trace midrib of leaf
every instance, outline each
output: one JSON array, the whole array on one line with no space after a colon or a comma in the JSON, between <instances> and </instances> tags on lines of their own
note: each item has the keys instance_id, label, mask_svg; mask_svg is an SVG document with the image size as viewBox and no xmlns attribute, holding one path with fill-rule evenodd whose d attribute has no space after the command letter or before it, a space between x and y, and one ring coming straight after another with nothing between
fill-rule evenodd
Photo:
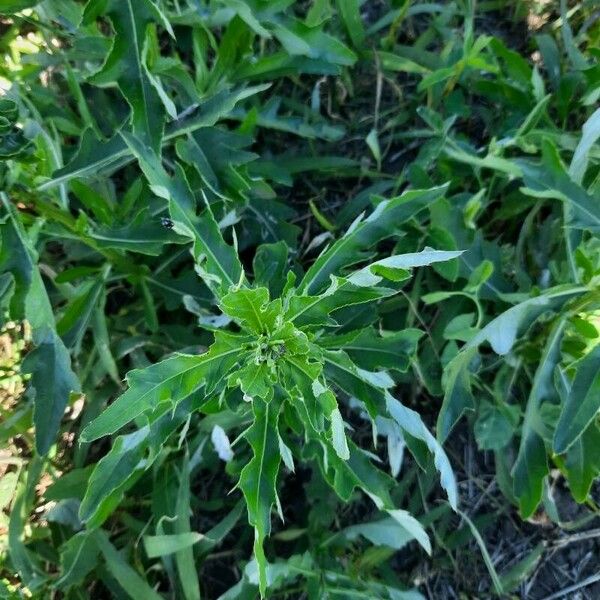
<instances>
[{"instance_id":1,"label":"midrib of leaf","mask_svg":"<svg viewBox=\"0 0 600 600\"><path fill-rule=\"evenodd\" d=\"M262 325L263 325L261 316L259 312L257 312L256 308L253 302L248 300L247 296L245 294L244 296L244 301L251 306L252 311L254 314L256 318L260 328L262 329Z\"/></svg>"},{"instance_id":2,"label":"midrib of leaf","mask_svg":"<svg viewBox=\"0 0 600 600\"><path fill-rule=\"evenodd\" d=\"M263 469L264 459L266 447L267 432L269 423L268 418L269 420L270 403L267 402L266 405L265 414L263 422L263 437L261 447L261 452L259 462L259 473L257 483L257 499L256 497L257 509L260 502L261 488ZM262 532L263 535L266 532Z\"/></svg>"}]
</instances>

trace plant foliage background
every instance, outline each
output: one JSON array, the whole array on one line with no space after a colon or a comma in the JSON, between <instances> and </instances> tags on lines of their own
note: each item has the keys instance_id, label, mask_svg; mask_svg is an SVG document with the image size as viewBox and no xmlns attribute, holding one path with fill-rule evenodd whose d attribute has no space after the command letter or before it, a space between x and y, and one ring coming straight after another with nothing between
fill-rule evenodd
<instances>
[{"instance_id":1,"label":"plant foliage background","mask_svg":"<svg viewBox=\"0 0 600 600\"><path fill-rule=\"evenodd\" d=\"M594 1L459 0L452 2L289 0L0 0L0 306L3 326L0 481L0 596L46 598L405 598L508 595L543 597L535 578L555 549L572 541L565 532L593 526L598 510L600 374L600 14ZM552 528L547 540L514 552L503 547L522 543L532 523ZM521 538L486 535L491 524L508 515ZM480 564L484 576L460 572L465 560ZM594 585L574 576L573 591Z\"/></svg>"}]
</instances>

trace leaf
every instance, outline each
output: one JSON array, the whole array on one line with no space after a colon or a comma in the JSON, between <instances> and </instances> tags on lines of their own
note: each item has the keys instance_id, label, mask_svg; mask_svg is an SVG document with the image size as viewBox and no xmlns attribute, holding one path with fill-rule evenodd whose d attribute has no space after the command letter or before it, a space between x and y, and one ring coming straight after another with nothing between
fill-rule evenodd
<instances>
[{"instance_id":1,"label":"leaf","mask_svg":"<svg viewBox=\"0 0 600 600\"><path fill-rule=\"evenodd\" d=\"M275 298L280 296L284 288L289 249L285 242L279 240L279 242L268 244L261 244L258 248L254 256L253 263L254 281L256 286L268 287L269 291L270 297Z\"/></svg>"},{"instance_id":2,"label":"leaf","mask_svg":"<svg viewBox=\"0 0 600 600\"><path fill-rule=\"evenodd\" d=\"M412 536L425 550L430 556L432 552L431 543L427 534L421 523L405 510L397 509L387 511L398 524L409 532Z\"/></svg>"},{"instance_id":3,"label":"leaf","mask_svg":"<svg viewBox=\"0 0 600 600\"><path fill-rule=\"evenodd\" d=\"M562 454L587 430L588 426L595 417L600 409L600 345L596 345L593 350L577 363L577 372L568 396L565 400L555 432L553 444L554 453Z\"/></svg>"},{"instance_id":4,"label":"leaf","mask_svg":"<svg viewBox=\"0 0 600 600\"><path fill-rule=\"evenodd\" d=\"M185 549L189 548L204 538L201 533L193 532L186 532L184 533L165 535L145 535L143 538L144 547L148 558L155 558L169 555Z\"/></svg>"},{"instance_id":5,"label":"leaf","mask_svg":"<svg viewBox=\"0 0 600 600\"><path fill-rule=\"evenodd\" d=\"M79 149L69 164L53 172L52 178L38 186L38 190L45 190L62 184L75 177L81 177L96 175L104 169L113 168L127 164L135 158L119 131L105 142L100 141L89 128L82 133ZM180 119L169 124L166 128L162 143L170 142L178 137L194 131L200 128L212 126L221 118L230 112L241 100L267 88L269 85L258 85L252 87L244 88L224 89L207 98L192 116L186 119Z\"/></svg>"},{"instance_id":6,"label":"leaf","mask_svg":"<svg viewBox=\"0 0 600 600\"><path fill-rule=\"evenodd\" d=\"M278 324L278 318L281 312L281 302L269 302L269 292L267 288L259 287L254 289L242 288L231 291L221 298L220 305L224 312L237 322L242 324L256 334L260 335L269 332L273 332Z\"/></svg>"},{"instance_id":7,"label":"leaf","mask_svg":"<svg viewBox=\"0 0 600 600\"><path fill-rule=\"evenodd\" d=\"M82 585L86 576L98 565L99 551L94 532L83 531L78 533L69 539L61 546L60 551L61 573L60 577L55 583L56 588L61 589Z\"/></svg>"},{"instance_id":8,"label":"leaf","mask_svg":"<svg viewBox=\"0 0 600 600\"><path fill-rule=\"evenodd\" d=\"M338 534L351 541L355 540L359 535L376 545L384 545L397 550L404 548L408 543L414 539L413 534L399 523L396 519L390 517L374 521L353 525L345 528Z\"/></svg>"},{"instance_id":9,"label":"leaf","mask_svg":"<svg viewBox=\"0 0 600 600\"><path fill-rule=\"evenodd\" d=\"M95 280L81 286L82 290L69 303L61 319L57 324L57 332L61 337L66 347L74 349L78 353L84 335L89 325L94 311L98 304L103 293L105 294L104 282L101 277Z\"/></svg>"},{"instance_id":10,"label":"leaf","mask_svg":"<svg viewBox=\"0 0 600 600\"><path fill-rule=\"evenodd\" d=\"M336 319L337 315L335 311L350 306L373 302L398 293L391 288L377 287L363 287L352 284L347 278L332 277L330 286L319 295L294 295L290 298L288 308L285 314L285 319L293 321L296 326L301 327L335 326L340 324Z\"/></svg>"},{"instance_id":11,"label":"leaf","mask_svg":"<svg viewBox=\"0 0 600 600\"><path fill-rule=\"evenodd\" d=\"M553 376L555 368L560 359L560 347L566 323L564 318L557 322L550 334L534 378L527 404L524 421L522 426L521 439L518 455L512 470L514 492L519 502L520 511L523 518L528 518L534 512L542 497L542 483L548 472L545 443L539 433L540 427L540 409L542 401L546 401L557 395L553 383Z\"/></svg>"},{"instance_id":12,"label":"leaf","mask_svg":"<svg viewBox=\"0 0 600 600\"><path fill-rule=\"evenodd\" d=\"M454 474L449 461L443 449L434 437L425 426L419 414L411 409L406 407L389 393L386 391L386 399L387 409L391 417L401 428L404 431L413 437L424 442L433 455L435 466L440 475L440 482L447 494L449 503L454 510L457 510L458 500L458 490Z\"/></svg>"},{"instance_id":13,"label":"leaf","mask_svg":"<svg viewBox=\"0 0 600 600\"><path fill-rule=\"evenodd\" d=\"M146 368L129 372L127 378L129 389L112 403L105 411L85 427L81 435L81 439L88 442L113 433L143 413L156 407L162 402L167 402L174 406L186 397L204 385L209 393L219 383L224 384L221 380L235 365L239 358L239 345L242 338L234 335L219 333L213 346L203 355L192 355L178 354Z\"/></svg>"},{"instance_id":14,"label":"leaf","mask_svg":"<svg viewBox=\"0 0 600 600\"><path fill-rule=\"evenodd\" d=\"M487 402L482 404L477 420L474 427L474 431L478 446L481 450L493 450L497 451L506 447L511 440L519 420L519 410L518 406L506 404L498 405L493 405Z\"/></svg>"},{"instance_id":15,"label":"leaf","mask_svg":"<svg viewBox=\"0 0 600 600\"><path fill-rule=\"evenodd\" d=\"M426 249L421 252L390 256L376 261L361 269L352 273L348 277L348 281L353 284L362 287L369 287L377 284L385 278L395 280L393 273L396 271L403 271L411 268L430 265L437 262L441 262L451 260L460 256L463 251L442 251L430 249Z\"/></svg>"},{"instance_id":16,"label":"leaf","mask_svg":"<svg viewBox=\"0 0 600 600\"><path fill-rule=\"evenodd\" d=\"M344 460L348 460L350 456L348 445L345 433L343 418L338 408L336 408L331 412L329 416L331 423L332 445L340 459Z\"/></svg>"},{"instance_id":17,"label":"leaf","mask_svg":"<svg viewBox=\"0 0 600 600\"><path fill-rule=\"evenodd\" d=\"M526 186L522 191L535 197L546 198L555 198L565 203L569 209L569 220L565 225L579 229L586 229L595 233L600 232L600 207L595 198L571 179L562 165L556 148L549 142L545 141L542 147L543 153L543 159L541 163L535 164L528 161L517 161L523 173L523 180Z\"/></svg>"},{"instance_id":18,"label":"leaf","mask_svg":"<svg viewBox=\"0 0 600 600\"><path fill-rule=\"evenodd\" d=\"M427 190L411 190L394 199L380 202L372 214L364 220L360 218L355 221L344 235L321 254L309 269L298 286L298 293L313 294L321 290L331 275L338 274L342 268L358 262L364 257L363 252L381 240L399 231L399 226L413 217L419 212L442 197L447 189L447 185Z\"/></svg>"},{"instance_id":19,"label":"leaf","mask_svg":"<svg viewBox=\"0 0 600 600\"><path fill-rule=\"evenodd\" d=\"M423 336L423 332L417 329L406 329L383 336L378 335L371 329L366 328L359 331L355 331L344 335L325 337L320 340L321 346L333 349L343 349L359 367L369 370L385 369L405 372L416 352L418 341Z\"/></svg>"},{"instance_id":20,"label":"leaf","mask_svg":"<svg viewBox=\"0 0 600 600\"><path fill-rule=\"evenodd\" d=\"M101 248L117 249L154 256L160 255L164 250L165 244L180 244L186 241L183 237L166 228L146 213L141 213L131 222L119 227L103 227L96 230L91 234Z\"/></svg>"},{"instance_id":21,"label":"leaf","mask_svg":"<svg viewBox=\"0 0 600 600\"><path fill-rule=\"evenodd\" d=\"M34 393L34 415L36 448L41 455L46 455L54 443L70 393L79 389L79 382L70 368L70 357L65 347L54 331L49 330L47 334L27 356L22 367L23 373L31 373L31 383Z\"/></svg>"},{"instance_id":22,"label":"leaf","mask_svg":"<svg viewBox=\"0 0 600 600\"><path fill-rule=\"evenodd\" d=\"M188 545L179 548L176 552L175 559L179 575L179 579L185 600L200 600L200 590L197 571L192 546ZM175 534L184 535L191 533L190 524L190 515L191 511L190 498L190 467L187 453L185 453L180 476L175 509L175 513L176 519L174 523Z\"/></svg>"},{"instance_id":23,"label":"leaf","mask_svg":"<svg viewBox=\"0 0 600 600\"><path fill-rule=\"evenodd\" d=\"M600 430L595 423L590 423L586 429L569 448L566 455L564 467L571 492L575 500L580 503L584 503L588 498L593 481L600 475L600 458L598 454L598 449L600 446Z\"/></svg>"},{"instance_id":24,"label":"leaf","mask_svg":"<svg viewBox=\"0 0 600 600\"><path fill-rule=\"evenodd\" d=\"M590 116L584 124L582 130L582 136L574 152L569 169L569 175L574 182L578 184L582 184L587 167L589 158L589 154L593 146L600 137L600 107Z\"/></svg>"},{"instance_id":25,"label":"leaf","mask_svg":"<svg viewBox=\"0 0 600 600\"><path fill-rule=\"evenodd\" d=\"M340 13L343 22L355 48L360 48L363 44L365 37L365 33L360 14L360 2L357 0L337 0L336 4Z\"/></svg>"},{"instance_id":26,"label":"leaf","mask_svg":"<svg viewBox=\"0 0 600 600\"><path fill-rule=\"evenodd\" d=\"M11 14L20 11L24 9L33 7L37 5L41 0L4 0L2 6L0 6L0 14Z\"/></svg>"},{"instance_id":27,"label":"leaf","mask_svg":"<svg viewBox=\"0 0 600 600\"><path fill-rule=\"evenodd\" d=\"M500 596L504 594L504 590L502 582L498 575L483 539L477 528L471 519L466 514L459 510L457 510L458 514L465 520L480 549L484 562L492 580L493 586L496 593Z\"/></svg>"},{"instance_id":28,"label":"leaf","mask_svg":"<svg viewBox=\"0 0 600 600\"><path fill-rule=\"evenodd\" d=\"M98 85L106 85L116 81L120 90L130 106L132 113L131 121L134 134L142 139L156 151L160 151L164 122L164 111L162 103L143 66L142 56L143 52L143 43L148 25L159 19L155 5L149 0L109 0L106 15L110 18L115 31L110 52L101 70L93 76L92 82ZM94 2L85 7L84 21L89 22L94 16Z\"/></svg>"},{"instance_id":29,"label":"leaf","mask_svg":"<svg viewBox=\"0 0 600 600\"><path fill-rule=\"evenodd\" d=\"M87 523L88 528L98 527L110 514L122 496L126 484L139 468L147 450L148 427L144 427L132 433L118 437L108 453L97 464L89 479L85 495L80 505L79 516L82 521ZM119 489L119 493L116 498L113 493Z\"/></svg>"},{"instance_id":30,"label":"leaf","mask_svg":"<svg viewBox=\"0 0 600 600\"><path fill-rule=\"evenodd\" d=\"M546 291L541 295L523 301L507 310L492 320L476 334L446 366L444 380L444 401L438 417L437 426L438 438L443 442L464 412L476 408L470 388L468 365L477 353L477 349L483 342L488 342L496 353L500 355L507 354L512 348L519 334L527 328L546 311L559 309L564 303L584 293L586 288L573 286L557 286Z\"/></svg>"},{"instance_id":31,"label":"leaf","mask_svg":"<svg viewBox=\"0 0 600 600\"><path fill-rule=\"evenodd\" d=\"M135 155L154 192L169 201L169 210L176 232L193 240L193 254L196 261L196 267L207 284L218 297L224 295L231 286L243 283L243 269L235 249L225 243L209 206L198 216L196 212L196 203L182 168L178 165L174 178L169 177L156 154L137 139L123 132L124 139Z\"/></svg>"},{"instance_id":32,"label":"leaf","mask_svg":"<svg viewBox=\"0 0 600 600\"><path fill-rule=\"evenodd\" d=\"M267 585L267 561L264 551L264 543L271 531L271 508L276 500L276 481L280 463L280 455L278 447L277 418L277 407L274 401L266 402L256 397L252 403L254 418L254 422L245 435L252 449L253 457L243 469L240 475L239 486L245 496L248 513L248 522L254 529L254 556L258 565L259 579L259 585L261 597L265 597Z\"/></svg>"},{"instance_id":33,"label":"leaf","mask_svg":"<svg viewBox=\"0 0 600 600\"><path fill-rule=\"evenodd\" d=\"M55 439L63 414L71 393L79 391L79 383L71 368L71 361L68 351L54 329L54 318L51 305L36 263L37 256L19 220L18 214L4 193L0 193L0 199L8 214L0 228L1 241L0 254L0 271L10 271L15 280L15 289L10 302L10 314L13 319L27 319L32 329L32 336L35 347L27 356L22 368L24 372L32 373L31 384L34 391L34 416L36 448L41 455L47 454Z\"/></svg>"},{"instance_id":34,"label":"leaf","mask_svg":"<svg viewBox=\"0 0 600 600\"><path fill-rule=\"evenodd\" d=\"M110 542L106 534L103 532L97 535L96 542L106 562L107 570L115 579L132 600L136 600L143 598L150 600L162 600L161 596L155 592L143 578L127 563L123 557Z\"/></svg>"}]
</instances>

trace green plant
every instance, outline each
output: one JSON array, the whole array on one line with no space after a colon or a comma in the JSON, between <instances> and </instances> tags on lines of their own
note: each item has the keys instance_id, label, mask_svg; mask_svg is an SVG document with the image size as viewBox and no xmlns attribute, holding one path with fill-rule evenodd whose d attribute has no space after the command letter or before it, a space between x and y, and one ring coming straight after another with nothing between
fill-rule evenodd
<instances>
[{"instance_id":1,"label":"green plant","mask_svg":"<svg viewBox=\"0 0 600 600\"><path fill-rule=\"evenodd\" d=\"M27 391L1 404L0 438L9 453L0 465L0 564L6 596L242 598L265 596L420 598L421 560L398 552L414 540L433 556L430 568L462 577L456 560L466 539L478 543L492 583L466 594L511 592L540 558L499 567L479 530L515 505L524 519L541 507L560 525L549 485L560 471L573 497L593 515L598 509L591 489L599 474L600 244L599 65L600 24L591 2L534 9L522 1L425 3L411 2L212 0L19 0L0 3L0 160L0 307L3 322L19 323L32 332L19 366ZM496 481L506 503L481 517L457 509L459 490L451 464L475 486L453 434L458 430L494 458Z\"/></svg>"}]
</instances>

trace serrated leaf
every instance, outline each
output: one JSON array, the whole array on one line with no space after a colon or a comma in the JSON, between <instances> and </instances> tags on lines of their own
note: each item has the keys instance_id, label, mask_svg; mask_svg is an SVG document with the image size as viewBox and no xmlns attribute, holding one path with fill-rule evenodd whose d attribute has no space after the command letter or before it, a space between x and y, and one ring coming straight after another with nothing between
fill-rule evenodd
<instances>
[{"instance_id":1,"label":"serrated leaf","mask_svg":"<svg viewBox=\"0 0 600 600\"><path fill-rule=\"evenodd\" d=\"M196 201L191 191L183 170L178 164L174 177L169 177L156 154L148 147L130 135L123 133L123 137L131 150L135 155L154 192L169 201L169 210L176 232L193 240L193 254L196 261L196 267L207 284L219 298L224 295L230 287L243 282L243 269L235 249L225 243L209 206L204 209L200 215L197 214Z\"/></svg>"},{"instance_id":2,"label":"serrated leaf","mask_svg":"<svg viewBox=\"0 0 600 600\"><path fill-rule=\"evenodd\" d=\"M279 453L277 428L278 408L276 401L266 402L256 397L253 401L254 422L246 434L246 438L252 449L253 457L240 474L239 486L245 496L248 512L248 521L254 528L254 556L258 565L260 594L263 598L266 594L267 582L267 561L264 551L264 543L271 530L271 508L276 499L276 482L281 458Z\"/></svg>"},{"instance_id":3,"label":"serrated leaf","mask_svg":"<svg viewBox=\"0 0 600 600\"><path fill-rule=\"evenodd\" d=\"M92 130L87 129L82 133L79 149L69 164L53 172L52 178L39 185L38 190L45 190L60 185L73 178L90 176L109 168L116 168L134 160L134 156L122 137L119 131L105 142L98 140ZM163 138L163 143L170 142L178 137L194 131L200 128L214 125L221 118L232 110L238 102L267 88L269 84L243 88L237 88L232 91L228 89L221 90L206 99L192 117L175 121L167 126Z\"/></svg>"},{"instance_id":4,"label":"serrated leaf","mask_svg":"<svg viewBox=\"0 0 600 600\"><path fill-rule=\"evenodd\" d=\"M318 257L301 281L298 288L300 293L313 294L321 290L328 281L331 275L339 274L342 268L360 261L364 251L368 249L381 240L399 231L399 226L413 217L420 211L439 199L446 193L447 185L427 190L411 190L394 199L381 202L370 216L363 220L356 220L344 235Z\"/></svg>"},{"instance_id":5,"label":"serrated leaf","mask_svg":"<svg viewBox=\"0 0 600 600\"><path fill-rule=\"evenodd\" d=\"M204 385L209 392L237 363L239 355L239 345L244 338L228 334L219 333L213 346L203 355L190 355L178 354L144 369L128 372L127 379L130 388L112 403L108 408L85 428L81 435L82 440L90 441L115 432L143 413L158 406L162 402L167 402L173 406Z\"/></svg>"},{"instance_id":6,"label":"serrated leaf","mask_svg":"<svg viewBox=\"0 0 600 600\"><path fill-rule=\"evenodd\" d=\"M164 108L143 67L143 43L148 25L160 19L156 6L149 0L109 0L105 14L110 18L115 31L110 52L101 70L95 74L92 80L96 85L106 85L116 81L123 95L131 107L132 114L131 118L133 133L141 138L156 151L160 150L164 125ZM88 5L84 14L84 21L90 20L95 9L93 3Z\"/></svg>"}]
</instances>

